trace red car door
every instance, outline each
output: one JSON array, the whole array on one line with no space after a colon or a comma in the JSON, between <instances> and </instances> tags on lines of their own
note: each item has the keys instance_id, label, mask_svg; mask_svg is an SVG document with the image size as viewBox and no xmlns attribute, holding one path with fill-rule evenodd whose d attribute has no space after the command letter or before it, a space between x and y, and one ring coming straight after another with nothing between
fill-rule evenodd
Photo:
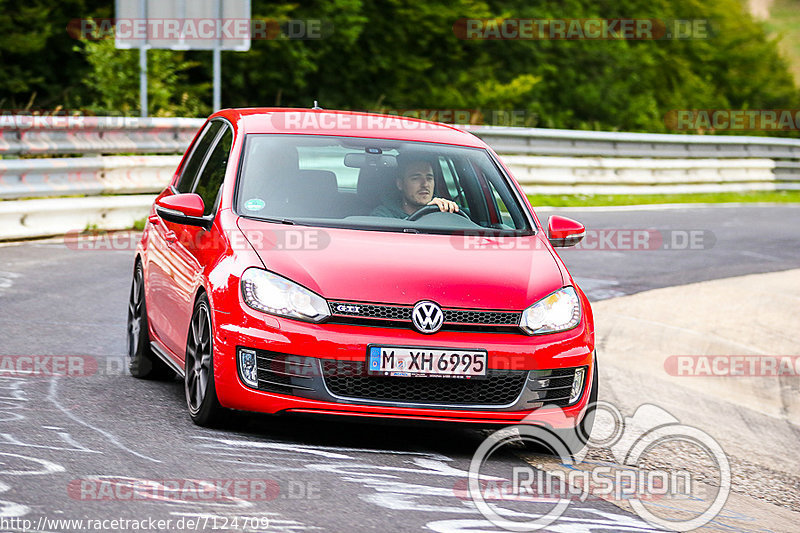
<instances>
[{"instance_id":1,"label":"red car door","mask_svg":"<svg viewBox=\"0 0 800 533\"><path fill-rule=\"evenodd\" d=\"M148 318L152 332L160 342L182 361L192 303L190 299L196 273L199 267L193 255L189 252L184 244L187 240L187 226L167 221L155 215L149 242L148 264L145 270L146 280L145 284ZM191 154L185 165L177 182L172 188L172 193L184 193L193 191L218 140L225 124L221 121L210 121L191 149Z\"/></svg>"}]
</instances>

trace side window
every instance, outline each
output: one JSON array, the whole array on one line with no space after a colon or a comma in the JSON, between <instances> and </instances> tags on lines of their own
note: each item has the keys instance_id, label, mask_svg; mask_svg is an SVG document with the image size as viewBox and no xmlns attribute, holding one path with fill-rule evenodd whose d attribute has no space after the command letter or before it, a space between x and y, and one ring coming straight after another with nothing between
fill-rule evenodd
<instances>
[{"instance_id":1,"label":"side window","mask_svg":"<svg viewBox=\"0 0 800 533\"><path fill-rule=\"evenodd\" d=\"M233 136L231 128L226 127L210 154L197 182L194 192L202 197L205 206L204 215L210 215L215 206L218 194L224 179L232 144Z\"/></svg>"},{"instance_id":2,"label":"side window","mask_svg":"<svg viewBox=\"0 0 800 533\"><path fill-rule=\"evenodd\" d=\"M454 165L451 159L440 156L438 159L444 180L451 198L458 203L461 207L466 207L466 200L464 197L464 192L455 171Z\"/></svg>"},{"instance_id":3,"label":"side window","mask_svg":"<svg viewBox=\"0 0 800 533\"><path fill-rule=\"evenodd\" d=\"M495 202L495 206L501 217L502 223L510 229L515 228L514 220L495 186L492 182L488 182Z\"/></svg>"},{"instance_id":4,"label":"side window","mask_svg":"<svg viewBox=\"0 0 800 533\"><path fill-rule=\"evenodd\" d=\"M223 124L221 121L213 121L208 124L196 143L192 153L185 164L175 189L180 193L184 193L191 192L195 179L209 148Z\"/></svg>"}]
</instances>

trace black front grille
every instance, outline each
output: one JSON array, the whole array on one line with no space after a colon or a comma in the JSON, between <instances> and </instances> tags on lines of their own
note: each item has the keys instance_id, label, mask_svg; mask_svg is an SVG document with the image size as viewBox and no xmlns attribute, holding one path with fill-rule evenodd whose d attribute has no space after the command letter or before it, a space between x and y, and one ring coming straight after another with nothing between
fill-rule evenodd
<instances>
[{"instance_id":1,"label":"black front grille","mask_svg":"<svg viewBox=\"0 0 800 533\"><path fill-rule=\"evenodd\" d=\"M363 304L355 302L330 302L333 315L340 316L350 316L367 319L390 320L400 320L411 321L412 306L400 306L369 304Z\"/></svg>"},{"instance_id":2,"label":"black front grille","mask_svg":"<svg viewBox=\"0 0 800 533\"><path fill-rule=\"evenodd\" d=\"M563 368L565 369L541 370L535 370L531 371L528 379L526 395L529 404L537 404L533 406L548 404L555 405L561 407L569 405L569 401L576 368Z\"/></svg>"},{"instance_id":3,"label":"black front grille","mask_svg":"<svg viewBox=\"0 0 800 533\"><path fill-rule=\"evenodd\" d=\"M411 317L413 306L376 304L366 304L357 302L331 301L330 305L332 312L331 322L353 324L376 325L388 327L398 327L413 328ZM443 330L460 331L500 331L521 333L518 327L521 313L514 311L497 311L443 308L444 320Z\"/></svg>"},{"instance_id":4,"label":"black front grille","mask_svg":"<svg viewBox=\"0 0 800 533\"><path fill-rule=\"evenodd\" d=\"M475 379L432 377L427 378L371 375L367 372L366 359L350 360L319 359L256 349L258 384L259 391L332 401L325 388L332 394L347 401L365 400L401 404L498 407L514 405L513 409L535 409L545 405L568 406L576 368L540 370L489 369L485 378Z\"/></svg>"},{"instance_id":5,"label":"black front grille","mask_svg":"<svg viewBox=\"0 0 800 533\"><path fill-rule=\"evenodd\" d=\"M519 322L520 313L516 312L492 311L484 311L462 310L448 309L444 310L445 322L450 323L496 325L517 326Z\"/></svg>"},{"instance_id":6,"label":"black front grille","mask_svg":"<svg viewBox=\"0 0 800 533\"><path fill-rule=\"evenodd\" d=\"M528 371L490 370L485 380L431 377L425 378L373 376L367 374L365 361L347 361L325 360L322 365L326 386L335 395L346 398L403 403L454 405L510 405L520 396Z\"/></svg>"},{"instance_id":7,"label":"black front grille","mask_svg":"<svg viewBox=\"0 0 800 533\"><path fill-rule=\"evenodd\" d=\"M256 350L257 358L258 389L263 391L284 394L290 394L294 391L312 390L311 381L315 375L319 374L315 360L304 357L263 350Z\"/></svg>"}]
</instances>

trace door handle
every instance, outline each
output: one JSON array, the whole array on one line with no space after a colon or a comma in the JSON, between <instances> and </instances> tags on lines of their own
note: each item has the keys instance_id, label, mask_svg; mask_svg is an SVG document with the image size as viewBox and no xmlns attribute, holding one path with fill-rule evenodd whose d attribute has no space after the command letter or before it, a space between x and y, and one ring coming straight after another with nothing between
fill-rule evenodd
<instances>
[{"instance_id":1,"label":"door handle","mask_svg":"<svg viewBox=\"0 0 800 533\"><path fill-rule=\"evenodd\" d=\"M178 240L177 236L174 231L168 230L167 230L164 235L165 240L170 244L174 244Z\"/></svg>"},{"instance_id":2,"label":"door handle","mask_svg":"<svg viewBox=\"0 0 800 533\"><path fill-rule=\"evenodd\" d=\"M148 220L150 223L155 225L156 224L160 221L160 217L156 214L151 214L148 218Z\"/></svg>"}]
</instances>

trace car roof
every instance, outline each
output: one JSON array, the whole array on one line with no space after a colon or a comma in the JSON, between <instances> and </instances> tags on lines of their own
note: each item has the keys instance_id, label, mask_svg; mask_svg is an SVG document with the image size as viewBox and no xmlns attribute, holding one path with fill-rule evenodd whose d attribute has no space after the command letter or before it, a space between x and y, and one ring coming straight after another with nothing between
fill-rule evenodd
<instances>
[{"instance_id":1,"label":"car roof","mask_svg":"<svg viewBox=\"0 0 800 533\"><path fill-rule=\"evenodd\" d=\"M453 126L407 117L348 111L307 109L303 108L240 108L220 110L209 118L223 117L236 124L242 133L311 134L431 142L483 148L487 148L486 144L477 137Z\"/></svg>"}]
</instances>

